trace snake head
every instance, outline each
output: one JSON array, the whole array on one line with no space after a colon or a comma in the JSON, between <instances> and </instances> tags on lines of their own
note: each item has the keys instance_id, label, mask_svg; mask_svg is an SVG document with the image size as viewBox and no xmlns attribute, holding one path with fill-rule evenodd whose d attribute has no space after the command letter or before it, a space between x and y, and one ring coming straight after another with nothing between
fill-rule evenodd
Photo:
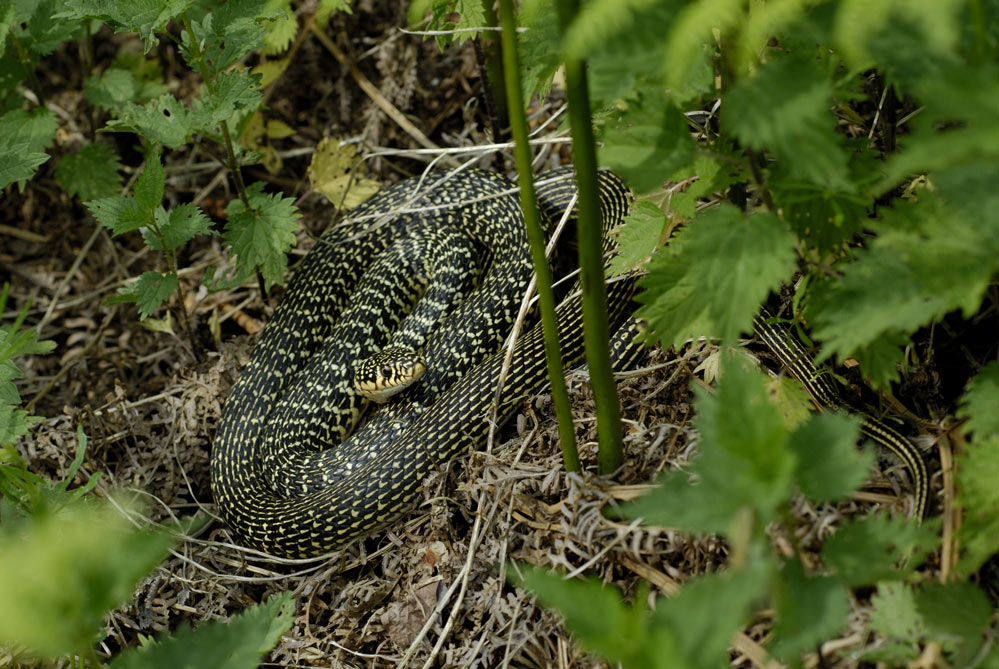
<instances>
[{"instance_id":1,"label":"snake head","mask_svg":"<svg viewBox=\"0 0 999 669\"><path fill-rule=\"evenodd\" d=\"M418 380L426 370L425 362L419 354L411 348L402 346L390 345L359 363L355 369L354 378L355 389L370 400L383 403Z\"/></svg>"}]
</instances>

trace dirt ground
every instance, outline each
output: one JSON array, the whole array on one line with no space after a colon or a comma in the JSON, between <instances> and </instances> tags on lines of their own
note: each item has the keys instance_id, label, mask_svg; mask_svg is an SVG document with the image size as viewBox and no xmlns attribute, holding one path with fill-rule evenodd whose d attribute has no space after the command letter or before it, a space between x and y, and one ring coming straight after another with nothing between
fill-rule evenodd
<instances>
[{"instance_id":1,"label":"dirt ground","mask_svg":"<svg viewBox=\"0 0 999 669\"><path fill-rule=\"evenodd\" d=\"M578 649L557 619L505 580L510 562L552 565L614 583L630 596L641 579L666 595L691 576L722 567L728 550L722 541L609 520L602 510L638 494L662 471L683 466L696 447L688 389L715 348L697 344L678 353L651 350L641 369L623 377L619 389L626 422L626 469L612 482L595 477L595 432L587 383L573 384L574 414L586 473L580 477L564 474L547 395L525 401L516 420L501 432L490 452L474 452L425 481L423 502L406 521L318 561L273 560L238 546L220 521L213 520L175 547L171 557L140 585L132 603L112 615L104 648L108 653L179 624L225 617L278 591L295 592L296 622L268 658L267 666L602 667ZM79 202L69 199L54 182L49 163L22 194L10 188L0 206L0 219L17 230L0 232L0 275L12 283L12 312L31 300L30 323L59 345L53 355L27 359L22 394L45 420L21 446L34 471L56 479L63 477L73 456L78 423L90 438L84 470L104 475L99 489L132 488L148 499L148 520L158 524L200 513L214 518L207 461L221 407L281 291L262 296L255 283L211 295L200 283L205 267L231 265L218 235L187 244L178 259L191 332L175 317L168 332L143 328L133 306L105 307L102 301L143 270L164 270L162 258L144 248L136 235L111 240ZM361 0L350 15L337 15L326 33L389 102L440 147L484 146L494 142L482 103L479 65L471 42L442 51L421 36L403 33L404 6ZM421 148L358 84L357 78L313 35L299 41L290 67L270 93L267 116L294 127L295 135L272 142L284 162L276 176L259 167L246 168L248 178L268 181L268 190L296 197L304 216L293 265L330 223L334 208L304 178L312 150L322 137L356 138L366 152ZM166 154L168 199L200 204L221 230L221 207L234 196L213 156L199 144ZM61 118L60 151L70 151L92 135L74 44L44 62L40 76ZM893 470L848 503L816 508L803 501L794 509L801 546L816 549L836 521L863 508L904 502L905 476ZM735 641L734 666L765 666L764 642L771 622L765 613ZM387 183L422 170L432 155L403 152L369 160L371 175ZM188 96L198 83L168 43L156 51L177 95ZM539 150L539 165L559 165L571 156L555 122L541 131L554 141ZM131 38L100 33L94 62L106 65ZM130 170L141 163L133 135L110 137ZM510 151L482 150L479 166L510 172ZM558 91L535 109L535 126L559 112L561 100ZM823 649L861 648L866 641L849 632Z\"/></svg>"}]
</instances>

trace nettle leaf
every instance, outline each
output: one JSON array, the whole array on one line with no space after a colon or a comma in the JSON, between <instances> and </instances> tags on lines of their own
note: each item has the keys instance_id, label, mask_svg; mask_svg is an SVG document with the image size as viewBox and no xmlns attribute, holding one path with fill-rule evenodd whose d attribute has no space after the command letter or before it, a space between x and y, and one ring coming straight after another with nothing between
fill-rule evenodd
<instances>
[{"instance_id":1,"label":"nettle leaf","mask_svg":"<svg viewBox=\"0 0 999 669\"><path fill-rule=\"evenodd\" d=\"M28 143L24 142L16 144L11 144L4 139L0 139L0 191L11 183L20 182L22 188L24 182L32 178L37 168L49 159L49 155L43 152L31 151Z\"/></svg>"},{"instance_id":2,"label":"nettle leaf","mask_svg":"<svg viewBox=\"0 0 999 669\"><path fill-rule=\"evenodd\" d=\"M61 158L55 169L55 177L64 190L71 196L77 196L83 201L112 196L123 188L120 172L122 165L115 151L109 144L94 142L83 146L76 154L71 154Z\"/></svg>"},{"instance_id":3,"label":"nettle leaf","mask_svg":"<svg viewBox=\"0 0 999 669\"><path fill-rule=\"evenodd\" d=\"M189 203L180 205L168 212L161 206L155 209L155 220L164 242L154 232L151 228L147 227L142 230L142 234L147 246L154 250L176 249L197 236L210 234L211 221L198 206Z\"/></svg>"},{"instance_id":4,"label":"nettle leaf","mask_svg":"<svg viewBox=\"0 0 999 669\"><path fill-rule=\"evenodd\" d=\"M179 285L179 280L176 274L170 273L164 274L153 271L143 272L136 281L119 289L118 293L105 299L104 303L110 305L135 302L139 309L140 320L144 320L162 306Z\"/></svg>"},{"instance_id":5,"label":"nettle leaf","mask_svg":"<svg viewBox=\"0 0 999 669\"><path fill-rule=\"evenodd\" d=\"M941 640L952 641L958 644L957 657L957 666L964 666L975 656L983 641L983 633L990 622L993 613L991 604L983 592L976 586L968 582L944 583L928 583L916 592L916 606L930 634Z\"/></svg>"},{"instance_id":6,"label":"nettle leaf","mask_svg":"<svg viewBox=\"0 0 999 669\"><path fill-rule=\"evenodd\" d=\"M150 222L150 212L139 205L134 196L128 195L95 199L85 203L85 205L95 218L103 225L111 230L113 236L118 236L138 229Z\"/></svg>"},{"instance_id":7,"label":"nettle leaf","mask_svg":"<svg viewBox=\"0 0 999 669\"><path fill-rule=\"evenodd\" d=\"M518 34L518 46L521 71L520 79L525 100L530 100L536 92L543 100L550 90L555 73L561 63L561 54L559 50L560 37L558 17L553 3L540 2L528 16L522 9L519 19L523 22L525 30Z\"/></svg>"},{"instance_id":8,"label":"nettle leaf","mask_svg":"<svg viewBox=\"0 0 999 669\"><path fill-rule=\"evenodd\" d=\"M651 334L665 346L681 345L691 337L714 336L733 344L741 332L750 330L753 317L768 293L791 275L796 259L794 238L777 217L765 211L747 216L731 205L725 204L703 212L675 235L667 246L657 251L648 265L648 273L638 284L643 290L637 298L643 305L637 314L648 321Z\"/></svg>"},{"instance_id":9,"label":"nettle leaf","mask_svg":"<svg viewBox=\"0 0 999 669\"><path fill-rule=\"evenodd\" d=\"M665 213L653 203L646 200L637 201L614 234L617 238L617 253L610 262L608 272L612 275L617 275L643 264L652 254L662 241L662 237L667 221Z\"/></svg>"},{"instance_id":10,"label":"nettle leaf","mask_svg":"<svg viewBox=\"0 0 999 669\"><path fill-rule=\"evenodd\" d=\"M0 53L4 52L6 47L7 39L16 16L16 7L12 4L5 4L0 7Z\"/></svg>"},{"instance_id":11,"label":"nettle leaf","mask_svg":"<svg viewBox=\"0 0 999 669\"><path fill-rule=\"evenodd\" d=\"M903 583L895 581L887 581L878 584L878 590L871 600L873 607L870 613L870 629L887 637L915 644L925 635L925 626L916 606L914 589Z\"/></svg>"},{"instance_id":12,"label":"nettle leaf","mask_svg":"<svg viewBox=\"0 0 999 669\"><path fill-rule=\"evenodd\" d=\"M642 94L638 100L628 103L627 109L614 121L610 121L602 128L599 155L600 162L609 166L639 192L647 192L659 186L676 170L691 163L694 153L694 144L685 118L663 93L653 89Z\"/></svg>"},{"instance_id":13,"label":"nettle leaf","mask_svg":"<svg viewBox=\"0 0 999 669\"><path fill-rule=\"evenodd\" d=\"M83 89L85 97L89 103L110 111L116 111L127 103L137 101L140 90L140 85L135 75L127 69L113 67L108 69L100 75L88 78Z\"/></svg>"},{"instance_id":14,"label":"nettle leaf","mask_svg":"<svg viewBox=\"0 0 999 669\"><path fill-rule=\"evenodd\" d=\"M984 437L976 432L974 440L966 446L966 452L958 456L956 483L958 504L964 514L959 536L962 552L956 572L966 575L976 573L983 563L999 551L999 486L995 485L999 477L999 435Z\"/></svg>"},{"instance_id":15,"label":"nettle leaf","mask_svg":"<svg viewBox=\"0 0 999 669\"><path fill-rule=\"evenodd\" d=\"M935 171L975 163L983 159L989 160L994 165L999 156L999 101L994 93L999 81L999 66L992 64L975 67L963 64L939 71L938 77L921 76L915 92L926 106L921 114L916 117L912 134L899 139L901 150L889 159L885 177L876 189L878 193L888 191L910 174Z\"/></svg>"},{"instance_id":16,"label":"nettle leaf","mask_svg":"<svg viewBox=\"0 0 999 669\"><path fill-rule=\"evenodd\" d=\"M479 0L430 0L431 19L428 24L428 30L434 30L445 31L458 29L479 28L490 25L486 18L483 3ZM438 45L442 49L451 45L456 39L459 44L478 36L478 32L470 31L453 34L436 35L435 39Z\"/></svg>"},{"instance_id":17,"label":"nettle leaf","mask_svg":"<svg viewBox=\"0 0 999 669\"><path fill-rule=\"evenodd\" d=\"M689 182L685 190L673 194L669 201L669 208L672 213L687 219L694 217L698 200L716 192L724 190L737 179L739 170L734 170L729 166L723 167L721 162L709 156L699 154L694 157L692 167L674 175L671 180L677 181L697 177Z\"/></svg>"},{"instance_id":18,"label":"nettle leaf","mask_svg":"<svg viewBox=\"0 0 999 669\"><path fill-rule=\"evenodd\" d=\"M45 109L37 109L31 112L21 109L14 109L0 116L0 137L7 144L12 146L26 143L28 151L35 152L41 152L50 147L55 140L58 123L53 113Z\"/></svg>"},{"instance_id":19,"label":"nettle leaf","mask_svg":"<svg viewBox=\"0 0 999 669\"><path fill-rule=\"evenodd\" d=\"M206 622L193 629L185 622L173 633L165 638L129 649L114 658L110 665L111 669L172 669L178 667L211 667L219 669L256 669L265 653L271 649L294 622L294 602L289 592L269 598L267 602L250 607L227 621L214 621Z\"/></svg>"},{"instance_id":20,"label":"nettle leaf","mask_svg":"<svg viewBox=\"0 0 999 669\"><path fill-rule=\"evenodd\" d=\"M41 514L18 526L17 536L5 536L0 545L0 589L4 594L4 606L0 608L0 642L6 644L22 644L43 657L54 658L68 654L86 652L103 631L107 612L131 599L136 584L166 556L170 538L166 535L136 531L124 513L110 505L80 501L63 509L57 514Z\"/></svg>"},{"instance_id":21,"label":"nettle leaf","mask_svg":"<svg viewBox=\"0 0 999 669\"><path fill-rule=\"evenodd\" d=\"M15 33L21 46L30 52L44 56L50 54L63 43L78 38L83 33L83 27L79 22L65 19L56 12L61 3L54 0L36 0L32 2L19 2L13 3L16 24Z\"/></svg>"},{"instance_id":22,"label":"nettle leaf","mask_svg":"<svg viewBox=\"0 0 999 669\"><path fill-rule=\"evenodd\" d=\"M871 451L859 451L856 446L859 432L859 419L844 414L825 413L811 415L810 419L790 435L789 446L797 455L796 477L802 493L810 499L822 502L842 499L859 487L867 477L873 464L875 454Z\"/></svg>"},{"instance_id":23,"label":"nettle leaf","mask_svg":"<svg viewBox=\"0 0 999 669\"><path fill-rule=\"evenodd\" d=\"M744 3L740 0L704 0L701 2L688 4L671 24L671 29L667 38L667 45L664 57L664 69L666 84L670 89L681 89L689 86L691 80L698 78L698 71L704 70L704 63L708 53L713 52L714 37L713 30L724 34L731 28L745 21L745 12Z\"/></svg>"},{"instance_id":24,"label":"nettle leaf","mask_svg":"<svg viewBox=\"0 0 999 669\"><path fill-rule=\"evenodd\" d=\"M761 524L765 524L774 518L778 505L791 496L796 459L793 452L786 448L787 432L779 411L769 400L764 375L747 367L748 363L730 355L724 360L722 377L713 396L696 388L697 427L701 435L699 458L694 461L692 473L697 481L692 485L684 472L673 472L665 476L660 487L623 508L622 513L629 517L642 517L647 522L695 532L729 532L739 510L747 507L755 510Z\"/></svg>"},{"instance_id":25,"label":"nettle leaf","mask_svg":"<svg viewBox=\"0 0 999 669\"><path fill-rule=\"evenodd\" d=\"M514 566L509 571L511 581L533 592L545 606L557 610L566 620L566 625L583 646L609 660L634 666L640 649L648 644L648 611L640 604L632 606L625 603L618 589L595 580L566 580L557 572L530 566Z\"/></svg>"},{"instance_id":26,"label":"nettle leaf","mask_svg":"<svg viewBox=\"0 0 999 669\"><path fill-rule=\"evenodd\" d=\"M117 118L107 123L104 130L112 132L134 132L144 136L148 141L160 143L168 148L175 149L188 142L197 125L188 108L171 94L167 93L143 105L127 103L117 111Z\"/></svg>"},{"instance_id":27,"label":"nettle leaf","mask_svg":"<svg viewBox=\"0 0 999 669\"><path fill-rule=\"evenodd\" d=\"M161 204L165 191L165 177L159 150L155 150L146 157L143 170L137 179L133 189L137 204L145 210L151 217L154 210Z\"/></svg>"},{"instance_id":28,"label":"nettle leaf","mask_svg":"<svg viewBox=\"0 0 999 669\"><path fill-rule=\"evenodd\" d=\"M984 367L968 382L958 410L958 416L966 420L964 431L973 435L976 440L995 437L999 436L999 362L993 361Z\"/></svg>"},{"instance_id":29,"label":"nettle leaf","mask_svg":"<svg viewBox=\"0 0 999 669\"><path fill-rule=\"evenodd\" d=\"M939 544L935 524L920 525L913 520L880 514L872 514L847 521L839 527L834 535L827 539L822 549L823 560L842 582L851 587L868 585L882 580L901 579L912 573Z\"/></svg>"},{"instance_id":30,"label":"nettle leaf","mask_svg":"<svg viewBox=\"0 0 999 669\"><path fill-rule=\"evenodd\" d=\"M200 22L193 22L192 27L198 49L194 49L187 31L183 32L181 53L191 68L199 69L199 59L194 55L200 51L207 73L213 77L222 72L251 52L263 46L267 31L262 24L264 20L265 0L244 0L240 2L229 2L208 12Z\"/></svg>"},{"instance_id":31,"label":"nettle leaf","mask_svg":"<svg viewBox=\"0 0 999 669\"><path fill-rule=\"evenodd\" d=\"M815 335L823 341L822 359L835 355L841 359L855 354L881 336L908 333L954 309L961 309L969 317L977 310L992 277L999 268L999 216L987 221L970 217L944 204L929 192L915 203L897 202L894 208L885 211L879 234L866 249L856 250L856 262L839 264L842 278L816 286L809 312L814 311Z\"/></svg>"},{"instance_id":32,"label":"nettle leaf","mask_svg":"<svg viewBox=\"0 0 999 669\"><path fill-rule=\"evenodd\" d=\"M211 93L205 90L199 103L204 106L204 114L213 131L223 121L227 121L236 126L244 116L256 110L262 97L259 87L261 76L243 71L231 70L218 75Z\"/></svg>"},{"instance_id":33,"label":"nettle leaf","mask_svg":"<svg viewBox=\"0 0 999 669\"><path fill-rule=\"evenodd\" d=\"M787 562L779 571L774 583L772 598L776 609L777 619L774 634L776 640L773 649L775 655L791 663L802 652L831 637L847 626L850 604L847 590L836 579L826 576L807 576L800 562L795 559Z\"/></svg>"},{"instance_id":34,"label":"nettle leaf","mask_svg":"<svg viewBox=\"0 0 999 669\"><path fill-rule=\"evenodd\" d=\"M299 214L293 203L293 199L274 194L270 195L263 192L264 183L258 182L246 189L251 208L246 207L241 199L233 200L226 209L229 219L225 226L223 238L236 256L239 266L259 270L264 278L267 287L283 281L283 273L287 263L286 254L295 242L294 232L298 227Z\"/></svg>"},{"instance_id":35,"label":"nettle leaf","mask_svg":"<svg viewBox=\"0 0 999 669\"><path fill-rule=\"evenodd\" d=\"M764 65L755 77L742 79L731 88L725 98L721 113L722 121L743 144L757 150L769 152L784 163L791 176L830 189L850 193L855 188L849 176L847 167L849 156L841 146L833 118L829 111L833 90L829 77L809 61L789 57Z\"/></svg>"},{"instance_id":36,"label":"nettle leaf","mask_svg":"<svg viewBox=\"0 0 999 669\"><path fill-rule=\"evenodd\" d=\"M144 43L146 52L159 43L156 33L164 32L169 22L177 17L191 5L191 0L64 0L67 11L56 16L80 20L95 18L107 23L116 33L127 32L138 32Z\"/></svg>"}]
</instances>

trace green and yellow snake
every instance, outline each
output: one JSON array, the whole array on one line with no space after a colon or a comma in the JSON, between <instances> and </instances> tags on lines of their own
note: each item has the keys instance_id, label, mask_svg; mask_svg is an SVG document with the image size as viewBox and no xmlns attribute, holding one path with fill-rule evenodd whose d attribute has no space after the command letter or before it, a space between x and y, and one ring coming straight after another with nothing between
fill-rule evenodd
<instances>
[{"instance_id":1,"label":"green and yellow snake","mask_svg":"<svg viewBox=\"0 0 999 669\"><path fill-rule=\"evenodd\" d=\"M518 339L497 407L493 405L504 357L500 346L509 333L532 270L516 189L504 177L477 169L410 179L384 190L355 210L349 221L330 230L302 261L225 404L211 453L211 487L223 520L245 544L274 555L299 558L324 554L396 520L418 502L424 478L435 469L483 444L496 407L499 422L513 414L515 400L540 389L547 380L543 339L537 326ZM405 332L417 331L405 345L423 349L427 370L420 380L391 400L365 426L344 440L359 416L363 399L351 390L354 364L391 343L389 331L400 326ZM571 202L575 189L570 168L546 173L537 186L543 217L551 224ZM570 293L557 308L565 364L573 364L583 357L580 298ZM631 194L617 177L602 171L598 179L604 229L615 226L627 212ZM634 285L628 280L607 285L611 329L625 321ZM476 285L471 289L462 269L473 256L487 259L472 272ZM406 310L426 291L427 306L417 306L403 326ZM426 245L436 248L429 260L420 259Z\"/></svg>"}]
</instances>

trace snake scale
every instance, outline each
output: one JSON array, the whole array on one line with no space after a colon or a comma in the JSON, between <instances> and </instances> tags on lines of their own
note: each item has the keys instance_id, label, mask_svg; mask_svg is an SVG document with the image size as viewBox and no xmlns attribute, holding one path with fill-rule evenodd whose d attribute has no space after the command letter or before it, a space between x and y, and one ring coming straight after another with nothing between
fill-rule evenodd
<instances>
[{"instance_id":1,"label":"snake scale","mask_svg":"<svg viewBox=\"0 0 999 669\"><path fill-rule=\"evenodd\" d=\"M212 491L223 519L243 543L276 556L300 558L325 554L396 520L419 502L423 479L440 466L482 444L488 432L504 353L498 349L507 337L532 270L516 189L502 176L478 169L405 180L380 192L355 210L348 221L329 230L301 263L226 402L213 445L210 464ZM422 343L429 370L417 383L391 400L361 429L343 440L360 411L360 399L343 391L354 360L372 354L389 341L388 331L402 320L395 310L411 304L426 288L413 286L404 279L408 273L427 274L405 247L438 228L461 231L472 239L472 254L486 259L473 290L456 277L450 255L440 259L434 272L454 281L454 292L431 300L434 314L417 318L439 319ZM540 325L519 337L499 399L496 417L501 422L513 414L516 400L540 389L548 381ZM571 202L575 189L570 168L548 171L538 183L538 200L549 229ZM557 307L564 363L575 364L583 355L581 302L573 290ZM627 212L631 194L616 176L601 171L598 181L604 230L616 225ZM629 280L608 283L609 326L613 329L626 320L633 287ZM358 293L375 297L374 302L360 299Z\"/></svg>"}]
</instances>

